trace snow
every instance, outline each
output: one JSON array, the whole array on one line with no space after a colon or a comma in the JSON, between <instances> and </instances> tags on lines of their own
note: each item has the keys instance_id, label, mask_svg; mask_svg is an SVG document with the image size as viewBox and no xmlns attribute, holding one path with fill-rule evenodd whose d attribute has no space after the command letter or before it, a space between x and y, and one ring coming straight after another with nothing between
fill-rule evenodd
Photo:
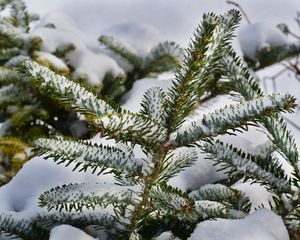
<instances>
[{"instance_id":1,"label":"snow","mask_svg":"<svg viewBox=\"0 0 300 240\"><path fill-rule=\"evenodd\" d=\"M206 159L204 155L198 150L197 153L198 153L198 157L194 164L178 174L174 177L169 180L168 184L169 184L174 187L177 187L185 191L191 190L195 190L202 186L206 184L215 182L222 179L226 178L226 176L223 172L219 171L217 166L213 166L214 163L210 160Z\"/></svg>"},{"instance_id":2,"label":"snow","mask_svg":"<svg viewBox=\"0 0 300 240\"><path fill-rule=\"evenodd\" d=\"M166 3L162 1L155 1L156 5L149 1L128 1L127 4L118 2L120 10L116 9L115 1L108 3L101 1L95 3L91 0L86 1L76 1L76 5L73 0L68 2L68 12L74 14L76 22L89 27L84 30L96 32L97 37L102 34L109 34L121 40L139 54L144 55L157 43L164 39L163 35L174 36L184 45L199 19L202 11L210 10L224 12L224 8L228 8L224 3L193 1L174 1ZM66 62L76 69L74 77L79 78L88 78L91 84L98 85L106 72L111 72L116 75L125 73L115 61L104 54L101 47L97 48L95 42L90 41L90 36L75 27L72 19L60 13L51 14L47 15L35 29L32 34L43 39L42 51L48 56L58 48L71 43L77 48L66 56ZM88 173L71 172L71 167L58 166L51 160L46 161L39 157L30 160L10 183L0 188L0 209L18 211L37 210L37 200L40 194L52 187L66 183L73 182L94 181L100 178ZM250 239L267 240L287 240L288 236L281 219L269 211L261 209L242 220L225 220L209 221L199 224L191 239L224 240L246 240ZM273 24L263 23L256 23L245 27L245 32L239 38L241 42L243 52L250 58L254 58L257 50L266 47L268 48L286 43L287 39ZM223 179L225 175L221 172L217 172L217 167L212 165L211 161L204 159L200 153L195 165L187 169L171 179L169 183L184 190L192 190L209 183ZM124 107L135 112L140 111L140 100L147 89L153 86L159 86L166 90L171 86L171 75L170 77L150 78L138 80L134 85L132 89L124 98ZM257 184L246 183L237 183L235 188L242 190L249 196L253 204L253 210L262 204L267 208L271 195L265 189ZM252 129L246 137L223 137L230 142L235 142L241 147L257 152L255 145L264 141L266 137ZM73 239L93 239L81 231L70 226L57 226L51 233L51 239L68 239L69 235ZM250 9L252 19L264 20L267 16L263 10L268 8L270 1L261 1L259 10L254 1L241 3L246 9ZM299 96L299 88L294 85L295 79L288 79L287 74L279 79L278 89L286 89L290 92L294 91ZM286 20L288 7L283 9L281 1L273 1L272 6L272 18L284 16L282 20ZM285 3L293 12L300 3L290 0ZM146 158L140 147L136 144L134 152L136 156ZM275 72L272 70L260 72L261 77ZM53 1L46 3L57 7L62 1ZM90 13L76 14L84 9L91 9ZM40 4L45 9L45 2L34 1L35 6ZM113 182L112 176L106 175L101 177ZM92 141L104 142L96 135ZM51 22L57 29L46 28ZM170 233L162 234L163 239L168 239ZM78 2L83 6L76 9ZM218 104L223 103L223 99L219 99ZM141 19L148 23L142 25ZM133 5L136 12L132 14ZM187 5L190 9L187 16ZM113 145L113 141L105 140ZM124 20L133 22L122 23ZM96 21L95 15L101 21ZM102 20L107 16L106 22ZM94 24L88 19L93 19ZM62 67L62 61L58 64ZM285 14L275 14L284 12ZM250 140L245 140L248 136Z\"/></svg>"},{"instance_id":3,"label":"snow","mask_svg":"<svg viewBox=\"0 0 300 240\"><path fill-rule=\"evenodd\" d=\"M81 31L77 28L75 23L73 19L69 16L62 12L57 12L53 11L55 12L49 12L43 16L40 22L37 26L44 27L46 26L60 29L68 31L77 32L81 33L79 32Z\"/></svg>"},{"instance_id":4,"label":"snow","mask_svg":"<svg viewBox=\"0 0 300 240\"><path fill-rule=\"evenodd\" d=\"M35 157L28 161L13 179L7 184L0 188L0 211L14 211L18 212L27 211L40 211L38 204L38 199L41 194L51 188L65 184L73 183L90 182L92 183L101 180L113 183L114 181L112 175L103 175L97 176L92 174L91 171L81 172L72 171L72 167L66 167L62 165L58 165L49 159L45 160L41 157Z\"/></svg>"},{"instance_id":5,"label":"snow","mask_svg":"<svg viewBox=\"0 0 300 240\"><path fill-rule=\"evenodd\" d=\"M74 51L70 51L66 56L68 63L76 69L73 74L73 77L79 79L87 79L90 84L94 86L100 83L107 73L111 73L114 76L125 75L124 71L119 67L115 60L106 55L102 54L97 54L87 50L88 49L75 49Z\"/></svg>"},{"instance_id":6,"label":"snow","mask_svg":"<svg viewBox=\"0 0 300 240\"><path fill-rule=\"evenodd\" d=\"M124 42L125 46L130 47L128 48L139 56L144 56L149 53L152 48L161 42L166 41L166 37L164 37L162 32L152 26L147 24L143 24L139 22L127 22L125 23L117 24L104 30L103 31L103 35L113 36L116 39L122 42Z\"/></svg>"},{"instance_id":7,"label":"snow","mask_svg":"<svg viewBox=\"0 0 300 240\"><path fill-rule=\"evenodd\" d=\"M287 36L276 27L269 23L265 22L258 22L247 26L240 30L238 36L242 51L244 55L253 60L255 60L255 55L256 57L257 52L265 48L269 49L273 47L281 46L287 44Z\"/></svg>"},{"instance_id":8,"label":"snow","mask_svg":"<svg viewBox=\"0 0 300 240\"><path fill-rule=\"evenodd\" d=\"M58 139L45 139L41 138L34 141L35 145L47 150L49 154L59 153L69 157L69 161L74 160L75 162L84 164L85 163L95 164L100 163L105 164L109 166L120 166L121 169L128 172L135 171L139 168L142 167L143 163L139 162L138 159L135 159L133 152L128 149L124 151L116 147L112 147L100 145L92 145L91 142L87 141L78 142Z\"/></svg>"},{"instance_id":9,"label":"snow","mask_svg":"<svg viewBox=\"0 0 300 240\"><path fill-rule=\"evenodd\" d=\"M63 72L68 73L69 70L67 65L59 58L52 54L48 52L39 51L35 51L34 53L34 57L36 61L43 65L43 63L47 65L47 63L50 63L50 69L52 65L53 67L53 68L60 72Z\"/></svg>"},{"instance_id":10,"label":"snow","mask_svg":"<svg viewBox=\"0 0 300 240\"><path fill-rule=\"evenodd\" d=\"M94 51L92 50L96 43L89 39L88 34L87 36L73 25L72 21L69 17L64 15L61 13L53 13L47 15L41 20L41 24L36 26L31 33L31 39L38 38L42 39L41 51L53 53L58 49L72 45L76 49L67 52L65 57L66 63L72 66L75 70L73 76L74 78L85 79L93 86L101 83L106 73L112 73L113 76L124 75L124 71L118 66L117 62L110 57L102 53ZM49 26L49 24L55 25L55 28Z\"/></svg>"},{"instance_id":11,"label":"snow","mask_svg":"<svg viewBox=\"0 0 300 240\"><path fill-rule=\"evenodd\" d=\"M171 232L165 232L163 233L157 237L153 239L158 240L179 240L179 238L175 238Z\"/></svg>"},{"instance_id":12,"label":"snow","mask_svg":"<svg viewBox=\"0 0 300 240\"><path fill-rule=\"evenodd\" d=\"M88 141L91 141L93 143L101 144L103 145L112 146L110 147L116 146L121 149L124 148L124 152L128 146L124 145L120 143L115 143L117 142L113 139L105 138L101 138L99 135L101 134L97 134ZM137 159L147 159L148 157L142 149L140 145L136 144L132 150L134 154Z\"/></svg>"},{"instance_id":13,"label":"snow","mask_svg":"<svg viewBox=\"0 0 300 240\"><path fill-rule=\"evenodd\" d=\"M73 227L69 225L60 225L58 226L53 228L50 233L50 237L49 240L66 240L70 239L75 240L90 240L95 239L87 234L81 230L77 228Z\"/></svg>"},{"instance_id":14,"label":"snow","mask_svg":"<svg viewBox=\"0 0 300 240\"><path fill-rule=\"evenodd\" d=\"M4 136L5 135L7 130L9 129L11 125L11 121L9 120L5 120L5 121L0 123L0 137Z\"/></svg>"},{"instance_id":15,"label":"snow","mask_svg":"<svg viewBox=\"0 0 300 240\"><path fill-rule=\"evenodd\" d=\"M138 136L148 141L157 141L161 142L165 139L166 133L166 129L161 126L157 125L156 122L149 120L143 118L138 115L134 115L130 113L123 113L122 116L118 114L110 114L109 121L105 115L103 123L102 118L98 118L93 121L98 126L103 127L112 131L118 131L119 134L123 134L127 137L129 135L134 138Z\"/></svg>"},{"instance_id":16,"label":"snow","mask_svg":"<svg viewBox=\"0 0 300 240\"><path fill-rule=\"evenodd\" d=\"M281 218L274 213L269 210L265 209L260 209L241 220L232 220L218 219L215 221L206 221L198 224L195 230L191 236L190 236L189 240L254 240L289 240L288 233Z\"/></svg>"},{"instance_id":17,"label":"snow","mask_svg":"<svg viewBox=\"0 0 300 240\"><path fill-rule=\"evenodd\" d=\"M98 115L102 115L104 113L110 113L114 111L112 107L92 93L84 88L65 77L60 75L55 74L47 68L42 66L31 60L24 60L23 65L32 76L40 80L42 87L51 86L55 91L55 92L61 95L65 95L68 94L69 99L82 109L85 109L90 112L94 113ZM81 98L76 97L81 95ZM52 80L55 79L55 81Z\"/></svg>"},{"instance_id":18,"label":"snow","mask_svg":"<svg viewBox=\"0 0 300 240\"><path fill-rule=\"evenodd\" d=\"M195 201L195 210L199 213L205 218L206 218L211 215L207 214L209 213L224 214L226 214L227 207L223 204L215 201L201 200L197 201Z\"/></svg>"},{"instance_id":19,"label":"snow","mask_svg":"<svg viewBox=\"0 0 300 240\"><path fill-rule=\"evenodd\" d=\"M13 57L6 62L4 66L7 67L14 67L18 65L26 59L28 59L28 57L23 55L21 55Z\"/></svg>"},{"instance_id":20,"label":"snow","mask_svg":"<svg viewBox=\"0 0 300 240\"><path fill-rule=\"evenodd\" d=\"M257 183L253 183L247 182L241 183L237 183L231 187L235 189L239 190L249 197L251 204L251 211L254 211L262 206L269 209L271 205L274 206L274 201L272 197L274 196L271 192L267 191L267 189L263 186Z\"/></svg>"},{"instance_id":21,"label":"snow","mask_svg":"<svg viewBox=\"0 0 300 240\"><path fill-rule=\"evenodd\" d=\"M135 81L135 82L131 90L127 93L125 95L123 98L123 102L122 107L133 112L139 112L141 108L140 104L142 100L144 95L149 88L155 87L159 87L163 89L165 91L169 88L171 87L172 83L171 75L164 74L157 78L146 78Z\"/></svg>"}]
</instances>

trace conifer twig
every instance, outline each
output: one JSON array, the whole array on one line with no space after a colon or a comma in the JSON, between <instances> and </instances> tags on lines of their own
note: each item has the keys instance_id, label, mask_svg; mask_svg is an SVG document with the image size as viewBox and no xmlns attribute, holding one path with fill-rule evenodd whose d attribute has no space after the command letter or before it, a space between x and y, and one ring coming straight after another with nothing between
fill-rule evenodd
<instances>
[{"instance_id":1,"label":"conifer twig","mask_svg":"<svg viewBox=\"0 0 300 240\"><path fill-rule=\"evenodd\" d=\"M252 24L246 13L241 6L241 5L233 1L227 0L226 2L229 4L231 4L237 7L241 12L241 13L245 18L246 22L250 25Z\"/></svg>"}]
</instances>

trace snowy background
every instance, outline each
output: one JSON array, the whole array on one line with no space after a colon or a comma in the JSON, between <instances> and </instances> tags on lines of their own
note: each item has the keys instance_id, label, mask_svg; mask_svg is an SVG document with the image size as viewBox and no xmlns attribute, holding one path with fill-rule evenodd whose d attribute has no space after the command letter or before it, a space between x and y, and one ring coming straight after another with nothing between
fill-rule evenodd
<instances>
[{"instance_id":1,"label":"snowy background","mask_svg":"<svg viewBox=\"0 0 300 240\"><path fill-rule=\"evenodd\" d=\"M104 0L56 0L48 1L26 0L29 10L39 13L42 16L49 12L62 12L70 16L78 28L85 33L87 38L96 40L100 35L105 34L114 35L119 38L129 41L143 52L148 50L157 43L164 40L173 40L180 44L182 47L186 47L195 28L199 23L203 13L208 12L223 13L234 7L226 3L226 0L190 0L186 1L176 0L160 1L162 0L112 0L108 1ZM299 35L300 31L299 27L296 23L295 19L297 11L300 11L300 0L236 0L242 6L252 23L264 23L271 27L275 27L277 24L284 23L288 25L291 31ZM273 81L267 80L283 68L277 65L257 72L261 79L268 78L264 83L268 93L275 91L282 93L288 92L297 97L300 96L300 82L293 77L287 74L283 74L276 79L275 90ZM246 21L242 20L241 24L237 31L237 35L249 26ZM135 26L148 25L146 33L143 29L131 29L131 33L129 26ZM233 43L237 52L241 53L240 46L237 37ZM296 123L299 122L296 115L292 116L287 116ZM288 37L287 41L294 41L295 39ZM297 137L297 141L300 145L300 137ZM259 34L258 39L264 37Z\"/></svg>"},{"instance_id":2,"label":"snowy background","mask_svg":"<svg viewBox=\"0 0 300 240\"><path fill-rule=\"evenodd\" d=\"M126 22L140 22L151 25L158 29L166 35L166 37L177 41L183 45L187 44L189 37L198 23L203 13L210 11L218 13L223 13L232 7L232 5L228 5L225 0L190 0L186 1L176 0L169 0L165 1L157 0L112 0L108 1L104 0L54 0L50 1L26 0L29 10L39 13L42 15L50 11L62 11L72 17L79 28L87 32L98 36L101 31L114 25ZM242 5L252 22L256 22L265 21L276 24L283 22L287 23L292 29L297 28L294 19L296 15L296 11L300 9L300 4L298 0L238 0L237 2ZM241 23L245 24L245 20Z\"/></svg>"},{"instance_id":3,"label":"snowy background","mask_svg":"<svg viewBox=\"0 0 300 240\"><path fill-rule=\"evenodd\" d=\"M74 31L85 39L89 47L98 44L96 40L101 34L108 33L124 39L131 45L135 46L137 51L142 54L148 50L157 43L166 39L178 42L182 47L186 46L193 31L199 22L203 13L210 11L222 13L233 7L224 0L171 0L165 1L159 0L63 0L42 1L38 0L27 0L28 7L31 12L35 12L43 16L48 12L62 12L70 16L77 27ZM40 158L34 158L26 164L17 176L7 185L0 189L0 210L23 212L24 213L39 211L37 206L38 196L43 192L51 187L71 182L95 181L95 177L88 173L73 173L70 168L59 167L51 161L45 161ZM200 224L190 239L239 240L255 239L260 240L288 240L288 235L281 219L273 213L265 209L261 209L242 220L222 220ZM268 26L275 26L280 23L286 23L290 28L292 32L300 33L300 31L295 22L296 11L300 9L300 0L245 0L236 2L242 5L252 23L265 21ZM184 172L175 178L170 183L186 190L187 186L196 188L204 184L224 178L222 173L216 173L215 169L205 160L199 158L195 167ZM246 183L235 186L249 194L254 207L263 204L267 206L271 195L265 191L262 187L250 185ZM127 96L128 100L124 106L134 111L138 110L138 102L146 88L151 87L154 79L144 79L136 83L132 90ZM276 81L277 91L284 93L288 92L300 98L300 84L294 77L283 74ZM67 226L62 226L52 230L51 240L68 239L92 239L79 231ZM243 142L239 139L235 142L243 147L247 146L249 151L254 151L258 145L267 140L256 131L252 131L246 134ZM271 76L279 70L281 66L274 66L257 73L262 79L267 76ZM161 76L159 81L154 80L163 87L168 88L170 76ZM272 81L266 81L267 89L270 93L274 89ZM237 33L248 27L244 19ZM293 129L300 147L300 133ZM237 38L233 43L239 53L240 47ZM299 114L288 117L296 123ZM216 106L224 105L225 101L220 100ZM168 239L167 233L159 239ZM258 35L258 42L260 37L263 39L264 35ZM75 236L70 238L70 232ZM142 153L136 151L137 156ZM113 179L104 179L109 182ZM286 39L290 42L294 39ZM32 174L33 170L37 174Z\"/></svg>"}]
</instances>

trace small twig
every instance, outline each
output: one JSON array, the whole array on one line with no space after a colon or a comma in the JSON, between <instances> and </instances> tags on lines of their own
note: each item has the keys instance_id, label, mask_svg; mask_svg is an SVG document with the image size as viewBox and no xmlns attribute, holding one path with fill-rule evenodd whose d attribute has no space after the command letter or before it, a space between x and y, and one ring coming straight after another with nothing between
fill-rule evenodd
<instances>
[{"instance_id":1,"label":"small twig","mask_svg":"<svg viewBox=\"0 0 300 240\"><path fill-rule=\"evenodd\" d=\"M276 78L277 78L289 69L285 68L283 69L282 69L278 72L272 76L267 76L263 78L263 82L265 90L267 93L267 89L266 80L269 79L273 82L272 83L273 92L277 92Z\"/></svg>"},{"instance_id":2,"label":"small twig","mask_svg":"<svg viewBox=\"0 0 300 240\"><path fill-rule=\"evenodd\" d=\"M288 33L289 34L295 38L299 40L300 40L300 36L297 35L289 30Z\"/></svg>"},{"instance_id":3,"label":"small twig","mask_svg":"<svg viewBox=\"0 0 300 240\"><path fill-rule=\"evenodd\" d=\"M299 60L298 55L295 63L290 62L286 62L289 64L284 66L287 68L285 69L287 69L294 73L295 74L295 78L299 81L300 81L300 69L298 65L299 65Z\"/></svg>"},{"instance_id":4,"label":"small twig","mask_svg":"<svg viewBox=\"0 0 300 240\"><path fill-rule=\"evenodd\" d=\"M297 24L299 28L300 26L300 10L299 12L298 10L297 15L295 19L295 20Z\"/></svg>"},{"instance_id":5,"label":"small twig","mask_svg":"<svg viewBox=\"0 0 300 240\"><path fill-rule=\"evenodd\" d=\"M298 130L300 131L300 126L293 122L293 121L286 117L284 117L285 120Z\"/></svg>"},{"instance_id":6,"label":"small twig","mask_svg":"<svg viewBox=\"0 0 300 240\"><path fill-rule=\"evenodd\" d=\"M231 4L235 6L240 10L246 21L250 26L251 24L251 22L246 13L241 6L237 3L233 1L227 0L226 2L229 4Z\"/></svg>"}]
</instances>

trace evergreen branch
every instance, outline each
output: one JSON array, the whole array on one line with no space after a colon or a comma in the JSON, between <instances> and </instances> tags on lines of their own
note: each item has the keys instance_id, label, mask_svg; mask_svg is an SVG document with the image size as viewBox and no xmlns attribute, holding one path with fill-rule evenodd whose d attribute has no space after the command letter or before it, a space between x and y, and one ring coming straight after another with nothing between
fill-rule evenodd
<instances>
[{"instance_id":1,"label":"evergreen branch","mask_svg":"<svg viewBox=\"0 0 300 240\"><path fill-rule=\"evenodd\" d=\"M148 89L144 95L142 100L141 105L142 108L141 113L147 115L148 117L165 126L165 118L164 113L163 104L165 100L165 92L159 87L155 87Z\"/></svg>"},{"instance_id":2,"label":"evergreen branch","mask_svg":"<svg viewBox=\"0 0 300 240\"><path fill-rule=\"evenodd\" d=\"M68 44L58 47L53 54L57 57L60 58L64 58L66 55L67 54L71 51L74 51L76 49L75 45L71 43L72 44Z\"/></svg>"},{"instance_id":3,"label":"evergreen branch","mask_svg":"<svg viewBox=\"0 0 300 240\"><path fill-rule=\"evenodd\" d=\"M8 84L13 83L17 83L15 82L20 81L21 76L20 75L16 70L9 68L1 67L0 70L0 85ZM0 54L1 56L1 52Z\"/></svg>"},{"instance_id":4,"label":"evergreen branch","mask_svg":"<svg viewBox=\"0 0 300 240\"><path fill-rule=\"evenodd\" d=\"M195 201L195 212L196 212L200 215L202 220L212 219L217 218L227 218L229 214L229 208L225 205L221 203L215 201L203 200L197 200L199 201Z\"/></svg>"},{"instance_id":5,"label":"evergreen branch","mask_svg":"<svg viewBox=\"0 0 300 240\"><path fill-rule=\"evenodd\" d=\"M188 239L191 234L194 230L197 223L186 219L179 219L172 215L168 215L162 216L157 212L152 212L145 218L140 222L138 228L138 232L142 239L152 239L160 235L164 232L172 232L174 235L174 237L168 238L169 240L182 239Z\"/></svg>"},{"instance_id":6,"label":"evergreen branch","mask_svg":"<svg viewBox=\"0 0 300 240\"><path fill-rule=\"evenodd\" d=\"M205 143L200 147L204 152L210 154L209 158L216 162L216 164L221 164L222 169L227 169L227 171L230 175L243 173L246 177L270 187L273 191L280 192L291 192L291 184L290 180L283 171L278 163L270 161L268 162L250 154L242 151L243 150L235 148L231 145L222 143L221 141L217 140L218 141Z\"/></svg>"},{"instance_id":7,"label":"evergreen branch","mask_svg":"<svg viewBox=\"0 0 300 240\"><path fill-rule=\"evenodd\" d=\"M207 219L219 217L224 217L228 215L228 207L224 204L212 201L204 200L195 201L186 194L176 188L173 188L164 184L160 184L152 187L150 191L150 197L152 198L154 206L157 209L165 215L175 216L179 219L193 221L191 222Z\"/></svg>"},{"instance_id":8,"label":"evergreen branch","mask_svg":"<svg viewBox=\"0 0 300 240\"><path fill-rule=\"evenodd\" d=\"M228 79L230 83L229 84L233 85L233 90L239 94L232 94L240 100L241 97L248 101L254 99L258 97L263 97L263 93L260 88L256 79L251 74L246 66L236 54L232 48L229 48L229 50L225 52L224 56L221 58L220 62L224 70L223 77Z\"/></svg>"},{"instance_id":9,"label":"evergreen branch","mask_svg":"<svg viewBox=\"0 0 300 240\"><path fill-rule=\"evenodd\" d=\"M299 231L300 227L300 204L298 204L284 219L285 224L289 227L287 228L291 230Z\"/></svg>"},{"instance_id":10,"label":"evergreen branch","mask_svg":"<svg viewBox=\"0 0 300 240\"><path fill-rule=\"evenodd\" d=\"M119 102L122 96L126 91L125 82L126 80L124 75L121 75L115 76L110 72L109 72L105 74L105 76L102 81L103 85L103 86L101 89L101 95L106 96L107 96L111 99L116 100L114 101Z\"/></svg>"},{"instance_id":11,"label":"evergreen branch","mask_svg":"<svg viewBox=\"0 0 300 240\"><path fill-rule=\"evenodd\" d=\"M28 59L28 57L23 55L17 55L19 56L15 56L10 59L6 62L5 63L5 67L19 67L19 66L24 60ZM20 78L22 78L22 81L25 82L23 81L28 80L21 77L23 76L21 75L20 74ZM19 70L20 69L16 70L19 71Z\"/></svg>"},{"instance_id":12,"label":"evergreen branch","mask_svg":"<svg viewBox=\"0 0 300 240\"><path fill-rule=\"evenodd\" d=\"M5 120L6 121L0 123L0 137L5 136L10 128L11 128L11 121L9 119Z\"/></svg>"},{"instance_id":13,"label":"evergreen branch","mask_svg":"<svg viewBox=\"0 0 300 240\"><path fill-rule=\"evenodd\" d=\"M59 99L74 106L74 108L83 113L89 115L102 115L106 113L110 113L114 112L114 109L96 95L89 91L79 84L72 81L63 76L57 74L47 68L40 65L31 60L28 59L23 62L23 70L21 69L26 75L32 77L38 81L41 85L41 90L48 91L56 93Z\"/></svg>"},{"instance_id":14,"label":"evergreen branch","mask_svg":"<svg viewBox=\"0 0 300 240\"><path fill-rule=\"evenodd\" d=\"M11 116L11 122L14 126L15 127L22 127L29 123L33 122L38 119L44 121L49 119L49 114L46 110L39 108L35 105L25 105L24 107L20 107L16 109L16 110Z\"/></svg>"},{"instance_id":15,"label":"evergreen branch","mask_svg":"<svg viewBox=\"0 0 300 240\"><path fill-rule=\"evenodd\" d=\"M114 216L110 214L107 210L103 209L97 209L95 210L86 210L79 212L72 212L60 211L62 212L52 211L43 213L39 213L36 219L37 226L43 229L51 229L58 225L65 224L69 224L76 227L80 228L85 227L90 225L103 227L107 228L111 228L116 226L116 220Z\"/></svg>"},{"instance_id":16,"label":"evergreen branch","mask_svg":"<svg viewBox=\"0 0 300 240\"><path fill-rule=\"evenodd\" d=\"M7 233L3 231L1 231L0 234L0 239L3 240L1 239L8 240L24 240L24 239L19 237L15 234Z\"/></svg>"},{"instance_id":17,"label":"evergreen branch","mask_svg":"<svg viewBox=\"0 0 300 240\"><path fill-rule=\"evenodd\" d=\"M7 48L22 47L22 46L24 43L24 39L22 38L20 30L11 25L5 24L0 24L0 44L1 48Z\"/></svg>"},{"instance_id":18,"label":"evergreen branch","mask_svg":"<svg viewBox=\"0 0 300 240\"><path fill-rule=\"evenodd\" d=\"M25 149L29 148L29 145L17 138L11 137L0 137L0 147L1 153L3 153L13 155L25 151Z\"/></svg>"},{"instance_id":19,"label":"evergreen branch","mask_svg":"<svg viewBox=\"0 0 300 240\"><path fill-rule=\"evenodd\" d=\"M37 230L34 225L33 219L24 214L20 213L5 211L6 212L1 212L0 217L0 231L3 231L10 234L13 234L25 239L35 239L37 236ZM42 237L45 233L40 232L42 235L39 236L39 239L43 239Z\"/></svg>"},{"instance_id":20,"label":"evergreen branch","mask_svg":"<svg viewBox=\"0 0 300 240\"><path fill-rule=\"evenodd\" d=\"M102 144L91 143L86 141L75 141L60 139L59 138L47 139L40 138L34 141L34 144L38 151L40 155L44 155L52 158L56 161L60 163L67 163L67 165L73 162L76 164L75 168L82 166L80 171L89 168L93 169L93 172L102 169L98 172L102 172L102 170L108 168L112 168L118 172L127 173L134 175L138 174L142 170L143 163L134 157L132 150L128 151L125 151L116 147L103 146Z\"/></svg>"},{"instance_id":21,"label":"evergreen branch","mask_svg":"<svg viewBox=\"0 0 300 240\"><path fill-rule=\"evenodd\" d=\"M267 97L254 99L253 101L242 102L239 104L226 106L225 108L217 110L214 112L209 114L203 115L202 119L192 122L192 123L182 127L178 130L176 140L175 140L177 145L182 146L192 144L196 141L200 140L207 137L213 137L228 132L228 130L233 129L239 128L244 125L245 126L250 122L254 122L258 120L262 119L262 116L270 115L277 112L291 111L295 106L295 99L291 96L287 94L283 96L277 95L272 95Z\"/></svg>"},{"instance_id":22,"label":"evergreen branch","mask_svg":"<svg viewBox=\"0 0 300 240\"><path fill-rule=\"evenodd\" d=\"M104 35L98 38L99 42L103 44L114 53L116 54L131 64L135 67L139 67L142 63L143 60L134 53L129 49L122 43L111 36L104 36Z\"/></svg>"},{"instance_id":23,"label":"evergreen branch","mask_svg":"<svg viewBox=\"0 0 300 240\"><path fill-rule=\"evenodd\" d=\"M123 111L122 113L114 113L101 117L97 117L92 120L94 124L105 136L107 135L119 141L127 141L144 146L147 148L153 148L157 147L158 143L163 142L166 137L166 129L161 126L155 121L150 119L143 115Z\"/></svg>"},{"instance_id":24,"label":"evergreen branch","mask_svg":"<svg viewBox=\"0 0 300 240\"><path fill-rule=\"evenodd\" d=\"M270 48L272 49L266 48L264 48L257 52L255 56L255 62L249 61L251 60L247 61L247 62L250 68L251 68L255 71L257 71L272 65L291 58L298 56L300 53L300 44L284 44L286 45L275 47ZM244 59L247 60L247 58Z\"/></svg>"},{"instance_id":25,"label":"evergreen branch","mask_svg":"<svg viewBox=\"0 0 300 240\"><path fill-rule=\"evenodd\" d=\"M151 49L151 52L146 56L144 64L147 72L156 72L156 73L168 71L172 71L177 70L177 69L180 65L179 61L182 56L184 51L183 50L179 45L174 42L164 41L166 42L159 43L158 45Z\"/></svg>"},{"instance_id":26,"label":"evergreen branch","mask_svg":"<svg viewBox=\"0 0 300 240\"><path fill-rule=\"evenodd\" d=\"M165 184L157 184L154 186L152 186L149 192L149 196L151 197L152 201L153 204L156 209L168 215L169 214L174 215L181 219L186 217L187 216L193 211L194 205L194 201L185 193L180 190L181 189L174 188Z\"/></svg>"},{"instance_id":27,"label":"evergreen branch","mask_svg":"<svg viewBox=\"0 0 300 240\"><path fill-rule=\"evenodd\" d=\"M166 181L171 178L175 176L178 173L182 171L187 167L191 166L197 159L198 155L194 148L181 147L176 149L168 155L166 157L161 168L160 173L158 180L159 181Z\"/></svg>"},{"instance_id":28,"label":"evergreen branch","mask_svg":"<svg viewBox=\"0 0 300 240\"><path fill-rule=\"evenodd\" d=\"M291 133L287 128L286 124L281 117L277 119L264 117L260 121L262 126L267 130L269 137L275 146L277 151L281 153L286 160L292 165L295 171L296 175L300 176L300 169L298 169L299 153L296 146L295 141ZM227 76L230 81L234 87L235 91L239 93L244 99L249 100L254 99L263 95L261 90L249 72L239 58L231 48L227 53L226 57L222 59L223 63L223 67L227 70Z\"/></svg>"},{"instance_id":29,"label":"evergreen branch","mask_svg":"<svg viewBox=\"0 0 300 240\"><path fill-rule=\"evenodd\" d=\"M24 30L26 32L30 31L29 30L29 25L31 18L27 11L25 3L23 0L12 0L11 3L11 16L14 18L13 25Z\"/></svg>"},{"instance_id":30,"label":"evergreen branch","mask_svg":"<svg viewBox=\"0 0 300 240\"><path fill-rule=\"evenodd\" d=\"M219 184L208 184L201 187L201 188L190 193L189 196L192 197L195 201L204 200L214 201L232 205L233 209L241 210L245 212L249 212L251 208L251 203L249 199L245 194L238 190Z\"/></svg>"},{"instance_id":31,"label":"evergreen branch","mask_svg":"<svg viewBox=\"0 0 300 240\"><path fill-rule=\"evenodd\" d=\"M18 48L16 47L12 47L10 48L0 48L0 62L3 63L9 60L14 57L19 55L21 52L22 51Z\"/></svg>"},{"instance_id":32,"label":"evergreen branch","mask_svg":"<svg viewBox=\"0 0 300 240\"><path fill-rule=\"evenodd\" d=\"M2 108L9 104L13 104L28 103L32 103L36 101L36 99L33 95L28 92L28 89L25 89L21 87L11 84L9 85L7 85L0 88L0 102L1 108Z\"/></svg>"},{"instance_id":33,"label":"evergreen branch","mask_svg":"<svg viewBox=\"0 0 300 240\"><path fill-rule=\"evenodd\" d=\"M238 11L232 10L227 13L227 15L218 17L213 14L204 15L202 23L196 30L194 34L194 39L188 49L183 61L183 67L176 73L173 85L168 95L169 97L166 103L167 120L167 124L169 127L169 133L174 132L182 123L184 119L191 111L198 98L198 94L200 87L204 84L211 73L218 69L218 61L222 55L223 49L227 46L230 39L233 35L233 32L237 25L240 19L240 15Z\"/></svg>"},{"instance_id":34,"label":"evergreen branch","mask_svg":"<svg viewBox=\"0 0 300 240\"><path fill-rule=\"evenodd\" d=\"M279 117L280 118L265 118L262 124L268 132L269 137L273 143L277 150L294 168L299 177L300 169L298 165L299 158L299 154L295 140L290 130L287 129L287 126L283 118Z\"/></svg>"},{"instance_id":35,"label":"evergreen branch","mask_svg":"<svg viewBox=\"0 0 300 240\"><path fill-rule=\"evenodd\" d=\"M3 11L12 0L0 0L0 11Z\"/></svg>"},{"instance_id":36,"label":"evergreen branch","mask_svg":"<svg viewBox=\"0 0 300 240\"><path fill-rule=\"evenodd\" d=\"M104 207L104 208L111 204L115 206L122 205L127 205L131 202L134 195L134 187L123 186L119 186L114 184L102 183L83 183L81 184L71 184L53 188L48 191L44 192L39 198L39 204L42 208L46 206L49 212L52 208L53 209L60 211L64 210L70 212L73 210L77 211L81 211L84 209L88 209L90 208L95 209L96 206Z\"/></svg>"}]
</instances>

